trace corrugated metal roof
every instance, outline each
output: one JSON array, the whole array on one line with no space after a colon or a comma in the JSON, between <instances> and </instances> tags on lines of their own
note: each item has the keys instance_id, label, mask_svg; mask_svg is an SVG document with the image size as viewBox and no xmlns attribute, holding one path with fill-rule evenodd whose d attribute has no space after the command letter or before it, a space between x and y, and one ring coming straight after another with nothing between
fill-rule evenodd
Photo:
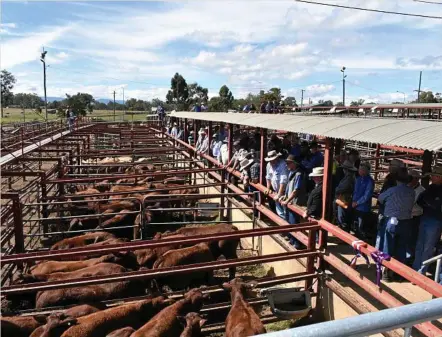
<instances>
[{"instance_id":1,"label":"corrugated metal roof","mask_svg":"<svg viewBox=\"0 0 442 337\"><path fill-rule=\"evenodd\" d=\"M401 120L381 118L377 119L353 118L287 115L255 114L231 113L214 112L206 113L184 112L174 112L170 115L174 117L229 123L276 130L283 130L288 132L303 133L333 138L404 147L434 151L442 149L442 123L436 122L413 120Z\"/></svg>"},{"instance_id":2,"label":"corrugated metal roof","mask_svg":"<svg viewBox=\"0 0 442 337\"><path fill-rule=\"evenodd\" d=\"M406 104L371 104L360 105L359 108L363 108L368 109L366 108L386 109L390 109L397 108L402 109L406 108L417 109L442 109L442 103L408 103Z\"/></svg>"}]
</instances>

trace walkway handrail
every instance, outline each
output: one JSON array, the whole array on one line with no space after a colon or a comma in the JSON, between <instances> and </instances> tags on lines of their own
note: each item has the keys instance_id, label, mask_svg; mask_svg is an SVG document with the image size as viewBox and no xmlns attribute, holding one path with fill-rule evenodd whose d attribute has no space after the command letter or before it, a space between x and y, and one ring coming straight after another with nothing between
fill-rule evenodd
<instances>
[{"instance_id":1,"label":"walkway handrail","mask_svg":"<svg viewBox=\"0 0 442 337\"><path fill-rule=\"evenodd\" d=\"M442 261L442 254L440 254L438 255L433 257L427 260L422 263L423 266L427 266L435 262L437 262L435 272L435 276L434 281L439 284L441 271Z\"/></svg>"},{"instance_id":2,"label":"walkway handrail","mask_svg":"<svg viewBox=\"0 0 442 337\"><path fill-rule=\"evenodd\" d=\"M360 337L367 336L400 328L405 328L404 336L410 337L411 327L419 323L436 320L442 318L442 297L424 302L407 305L395 308L382 310L377 312L369 313L343 319L331 321L275 332L259 335L269 337Z\"/></svg>"}]
</instances>

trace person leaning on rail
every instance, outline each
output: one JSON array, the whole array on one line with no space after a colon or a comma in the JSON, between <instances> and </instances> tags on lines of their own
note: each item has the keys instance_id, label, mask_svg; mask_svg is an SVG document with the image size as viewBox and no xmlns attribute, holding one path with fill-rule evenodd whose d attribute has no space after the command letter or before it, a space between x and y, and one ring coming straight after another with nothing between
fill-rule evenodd
<instances>
[{"instance_id":1,"label":"person leaning on rail","mask_svg":"<svg viewBox=\"0 0 442 337\"><path fill-rule=\"evenodd\" d=\"M433 256L435 248L440 240L442 227L442 167L434 167L431 174L431 184L425 191L421 193L418 199L417 204L423 208L423 214L420 221L419 233L417 241L415 257L413 268L422 274L425 274L427 270L427 266L422 266L423 262L427 260Z\"/></svg>"},{"instance_id":2,"label":"person leaning on rail","mask_svg":"<svg viewBox=\"0 0 442 337\"><path fill-rule=\"evenodd\" d=\"M412 211L415 201L415 194L414 189L408 186L409 180L408 170L404 167L398 170L396 175L397 185L390 188L378 196L378 202L384 205L384 217L378 231L377 249L393 257L402 263L406 263L406 253L409 242L409 237L411 233L412 219ZM384 281L392 281L393 274L391 270L385 270L383 277Z\"/></svg>"}]
</instances>

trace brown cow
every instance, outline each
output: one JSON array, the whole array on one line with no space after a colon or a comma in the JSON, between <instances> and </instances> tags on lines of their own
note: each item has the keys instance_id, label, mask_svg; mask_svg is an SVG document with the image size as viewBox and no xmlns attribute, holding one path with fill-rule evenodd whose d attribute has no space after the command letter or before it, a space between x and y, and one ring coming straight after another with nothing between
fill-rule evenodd
<instances>
[{"instance_id":1,"label":"brown cow","mask_svg":"<svg viewBox=\"0 0 442 337\"><path fill-rule=\"evenodd\" d=\"M113 262L116 260L116 256L113 254L109 254L103 256L86 260L78 261L45 261L38 264L30 268L30 273L34 276L42 275L46 275L58 272L70 272L89 267L100 263L107 262Z\"/></svg>"},{"instance_id":2,"label":"brown cow","mask_svg":"<svg viewBox=\"0 0 442 337\"><path fill-rule=\"evenodd\" d=\"M115 235L105 232L97 232L95 233L90 233L78 236L71 238L67 238L60 241L54 244L51 248L51 250L60 250L81 247L110 239L116 239Z\"/></svg>"},{"instance_id":3,"label":"brown cow","mask_svg":"<svg viewBox=\"0 0 442 337\"><path fill-rule=\"evenodd\" d=\"M94 276L116 274L128 271L123 267L117 264L105 262L100 263L83 268L77 270L65 272L56 272L48 274L38 274L34 275L30 274L26 274L22 276L27 282L52 281L59 280L65 280Z\"/></svg>"},{"instance_id":4,"label":"brown cow","mask_svg":"<svg viewBox=\"0 0 442 337\"><path fill-rule=\"evenodd\" d=\"M203 299L207 297L198 289L192 289L184 295L184 298L164 309L147 322L147 323L131 335L131 337L163 337L178 336L182 331L182 326L180 323L178 316L182 316L193 311L199 311L203 304Z\"/></svg>"},{"instance_id":5,"label":"brown cow","mask_svg":"<svg viewBox=\"0 0 442 337\"><path fill-rule=\"evenodd\" d=\"M174 249L180 248L182 246L179 244L175 245L172 245L155 248L142 249L134 251L135 256L136 255L139 266L147 267L152 268L155 261L161 256L168 251ZM167 238L169 239L178 238L184 238L184 235L168 235ZM162 234L158 232L152 240L158 240L162 238Z\"/></svg>"},{"instance_id":6,"label":"brown cow","mask_svg":"<svg viewBox=\"0 0 442 337\"><path fill-rule=\"evenodd\" d=\"M137 287L133 287L134 282L124 281L107 283L96 285L90 285L82 287L75 287L42 291L38 292L36 296L36 308L41 308L50 306L71 304L78 303L87 303L101 301L111 299L115 297L123 296L127 293L131 293L132 289ZM103 275L118 274L128 271L123 267L117 264L103 263L97 265L71 272L65 273L56 273L49 275L48 280L66 280L84 277ZM130 288L131 283L133 288Z\"/></svg>"},{"instance_id":7,"label":"brown cow","mask_svg":"<svg viewBox=\"0 0 442 337\"><path fill-rule=\"evenodd\" d=\"M105 336L108 337L129 337L133 334L132 333L136 331L134 328L130 327L126 327L114 331Z\"/></svg>"},{"instance_id":8,"label":"brown cow","mask_svg":"<svg viewBox=\"0 0 442 337\"><path fill-rule=\"evenodd\" d=\"M200 243L190 247L188 247L170 250L157 259L153 265L153 269L157 269L187 265L199 263L212 262L214 258L209 247L206 243ZM171 289L184 288L194 283L203 282L210 283L211 279L213 276L213 271L203 271L201 272L194 272L183 275L179 277L173 276L166 277L163 279L165 284L167 284Z\"/></svg>"},{"instance_id":9,"label":"brown cow","mask_svg":"<svg viewBox=\"0 0 442 337\"><path fill-rule=\"evenodd\" d=\"M46 316L42 315L37 315L33 316L23 316L5 317L1 317L0 322L1 333L0 334L2 336L23 337L27 337L36 329L46 323Z\"/></svg>"},{"instance_id":10,"label":"brown cow","mask_svg":"<svg viewBox=\"0 0 442 337\"><path fill-rule=\"evenodd\" d=\"M257 285L257 282L253 282L246 283L240 278L235 278L228 283L224 283L223 287L231 292L231 301L232 305L225 322L226 330L226 337L246 337L266 333L266 330L259 317L250 305L245 301L243 291L253 288Z\"/></svg>"},{"instance_id":11,"label":"brown cow","mask_svg":"<svg viewBox=\"0 0 442 337\"><path fill-rule=\"evenodd\" d=\"M201 335L201 328L204 324L206 321L206 319L203 319L198 313L193 312L189 313L185 316L185 327L183 331L180 336L181 337L200 337Z\"/></svg>"},{"instance_id":12,"label":"brown cow","mask_svg":"<svg viewBox=\"0 0 442 337\"><path fill-rule=\"evenodd\" d=\"M198 227L184 227L177 230L164 236L166 237L169 235L180 235L189 236L204 235L226 233L230 233L238 231L238 228L229 224L217 224L217 225ZM240 243L240 239L232 239L230 240L211 241L209 245L215 260L219 258L222 254L226 259L236 259L237 255L236 251L238 246ZM229 269L229 278L232 279L235 277L236 270L235 266Z\"/></svg>"},{"instance_id":13,"label":"brown cow","mask_svg":"<svg viewBox=\"0 0 442 337\"><path fill-rule=\"evenodd\" d=\"M77 325L70 328L61 335L61 337L104 337L115 330L130 326L134 328L138 328L172 302L161 296L152 299L148 299L131 303L121 305L121 306L111 308L77 319Z\"/></svg>"},{"instance_id":14,"label":"brown cow","mask_svg":"<svg viewBox=\"0 0 442 337\"><path fill-rule=\"evenodd\" d=\"M59 337L61 333L62 333L71 326L76 323L76 318L68 316L61 312L59 313L53 313L47 317L47 321L46 324L35 329L29 337Z\"/></svg>"}]
</instances>

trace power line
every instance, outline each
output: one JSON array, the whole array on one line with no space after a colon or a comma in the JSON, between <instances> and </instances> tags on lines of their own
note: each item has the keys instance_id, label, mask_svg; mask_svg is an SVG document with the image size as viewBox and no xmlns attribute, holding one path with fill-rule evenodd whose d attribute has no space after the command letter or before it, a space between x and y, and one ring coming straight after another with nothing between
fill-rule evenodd
<instances>
[{"instance_id":1,"label":"power line","mask_svg":"<svg viewBox=\"0 0 442 337\"><path fill-rule=\"evenodd\" d=\"M294 0L297 2L324 6L342 8L347 9L351 9L365 11L380 13L386 14L390 14L406 16L417 17L432 19L437 19L442 20L442 17L438 16L432 16L420 14L409 13L390 11L371 9L363 8L359 7L347 6L334 4L330 4L312 1L302 0Z\"/></svg>"},{"instance_id":2,"label":"power line","mask_svg":"<svg viewBox=\"0 0 442 337\"><path fill-rule=\"evenodd\" d=\"M442 2L424 1L426 0L414 0L412 1L422 3L429 4L438 5L442 5Z\"/></svg>"}]
</instances>

